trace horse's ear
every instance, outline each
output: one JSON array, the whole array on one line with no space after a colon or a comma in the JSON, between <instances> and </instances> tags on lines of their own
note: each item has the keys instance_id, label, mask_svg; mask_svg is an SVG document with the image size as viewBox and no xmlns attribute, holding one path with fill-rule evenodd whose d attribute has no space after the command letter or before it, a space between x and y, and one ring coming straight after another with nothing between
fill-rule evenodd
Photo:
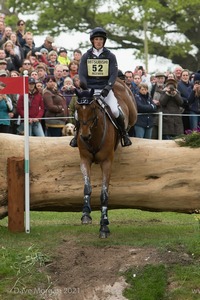
<instances>
[{"instance_id":1,"label":"horse's ear","mask_svg":"<svg viewBox=\"0 0 200 300\"><path fill-rule=\"evenodd\" d=\"M81 94L79 90L77 89L75 89L75 93L79 99L81 96Z\"/></svg>"}]
</instances>

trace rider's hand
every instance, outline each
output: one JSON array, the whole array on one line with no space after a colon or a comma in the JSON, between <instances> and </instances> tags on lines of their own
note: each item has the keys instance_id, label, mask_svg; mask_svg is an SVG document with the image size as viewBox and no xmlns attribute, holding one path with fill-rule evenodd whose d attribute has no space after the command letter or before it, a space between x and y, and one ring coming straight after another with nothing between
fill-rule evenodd
<instances>
[{"instance_id":1,"label":"rider's hand","mask_svg":"<svg viewBox=\"0 0 200 300\"><path fill-rule=\"evenodd\" d=\"M110 91L106 88L104 88L101 92L101 94L100 94L103 98L107 97L107 96L109 92Z\"/></svg>"}]
</instances>

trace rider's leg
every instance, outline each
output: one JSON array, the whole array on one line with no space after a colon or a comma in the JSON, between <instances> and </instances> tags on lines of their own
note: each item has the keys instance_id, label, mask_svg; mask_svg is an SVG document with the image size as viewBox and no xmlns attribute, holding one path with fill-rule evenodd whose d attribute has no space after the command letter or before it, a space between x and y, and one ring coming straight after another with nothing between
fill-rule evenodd
<instances>
[{"instance_id":1,"label":"rider's leg","mask_svg":"<svg viewBox=\"0 0 200 300\"><path fill-rule=\"evenodd\" d=\"M110 107L112 112L116 119L116 122L118 126L119 132L121 136L122 142L122 146L130 146L132 143L128 135L127 131L125 127L124 117L123 112L120 106L119 105L117 100L112 90L111 90L108 95L105 99L105 101Z\"/></svg>"}]
</instances>

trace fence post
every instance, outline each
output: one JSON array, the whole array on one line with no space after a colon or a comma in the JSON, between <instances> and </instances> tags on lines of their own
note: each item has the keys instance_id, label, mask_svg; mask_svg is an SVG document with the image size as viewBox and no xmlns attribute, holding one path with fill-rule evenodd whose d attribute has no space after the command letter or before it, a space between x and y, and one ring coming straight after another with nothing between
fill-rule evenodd
<instances>
[{"instance_id":1,"label":"fence post","mask_svg":"<svg viewBox=\"0 0 200 300\"><path fill-rule=\"evenodd\" d=\"M158 112L158 139L161 140L162 140L163 125L163 113L162 112Z\"/></svg>"},{"instance_id":2,"label":"fence post","mask_svg":"<svg viewBox=\"0 0 200 300\"><path fill-rule=\"evenodd\" d=\"M8 227L9 231L14 232L23 232L25 231L24 224L24 219L25 197L25 190L24 185L25 181L24 166L24 158L20 157L11 157L7 159L7 168L8 190Z\"/></svg>"}]
</instances>

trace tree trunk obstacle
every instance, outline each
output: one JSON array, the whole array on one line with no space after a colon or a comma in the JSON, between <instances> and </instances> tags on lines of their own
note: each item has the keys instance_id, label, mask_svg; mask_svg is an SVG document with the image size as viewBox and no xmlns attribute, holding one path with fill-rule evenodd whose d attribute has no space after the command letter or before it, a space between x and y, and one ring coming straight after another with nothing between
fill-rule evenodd
<instances>
[{"instance_id":1,"label":"tree trunk obstacle","mask_svg":"<svg viewBox=\"0 0 200 300\"><path fill-rule=\"evenodd\" d=\"M193 149L186 147L180 147L173 141L148 140L132 138L132 146L123 148L119 146L116 152L112 172L109 194L109 209L128 208L139 209L153 211L169 211L191 213L200 210L200 160L199 149ZM30 149L30 204L31 210L44 211L81 211L83 203L83 180L79 163L79 153L78 148L73 148L68 145L72 137L29 137ZM9 184L7 176L7 159L13 157L24 157L24 137L22 136L7 134L0 134L0 219L7 215L8 207L8 196ZM92 210L100 210L100 205L101 172L100 166L93 164L92 169Z\"/></svg>"}]
</instances>

